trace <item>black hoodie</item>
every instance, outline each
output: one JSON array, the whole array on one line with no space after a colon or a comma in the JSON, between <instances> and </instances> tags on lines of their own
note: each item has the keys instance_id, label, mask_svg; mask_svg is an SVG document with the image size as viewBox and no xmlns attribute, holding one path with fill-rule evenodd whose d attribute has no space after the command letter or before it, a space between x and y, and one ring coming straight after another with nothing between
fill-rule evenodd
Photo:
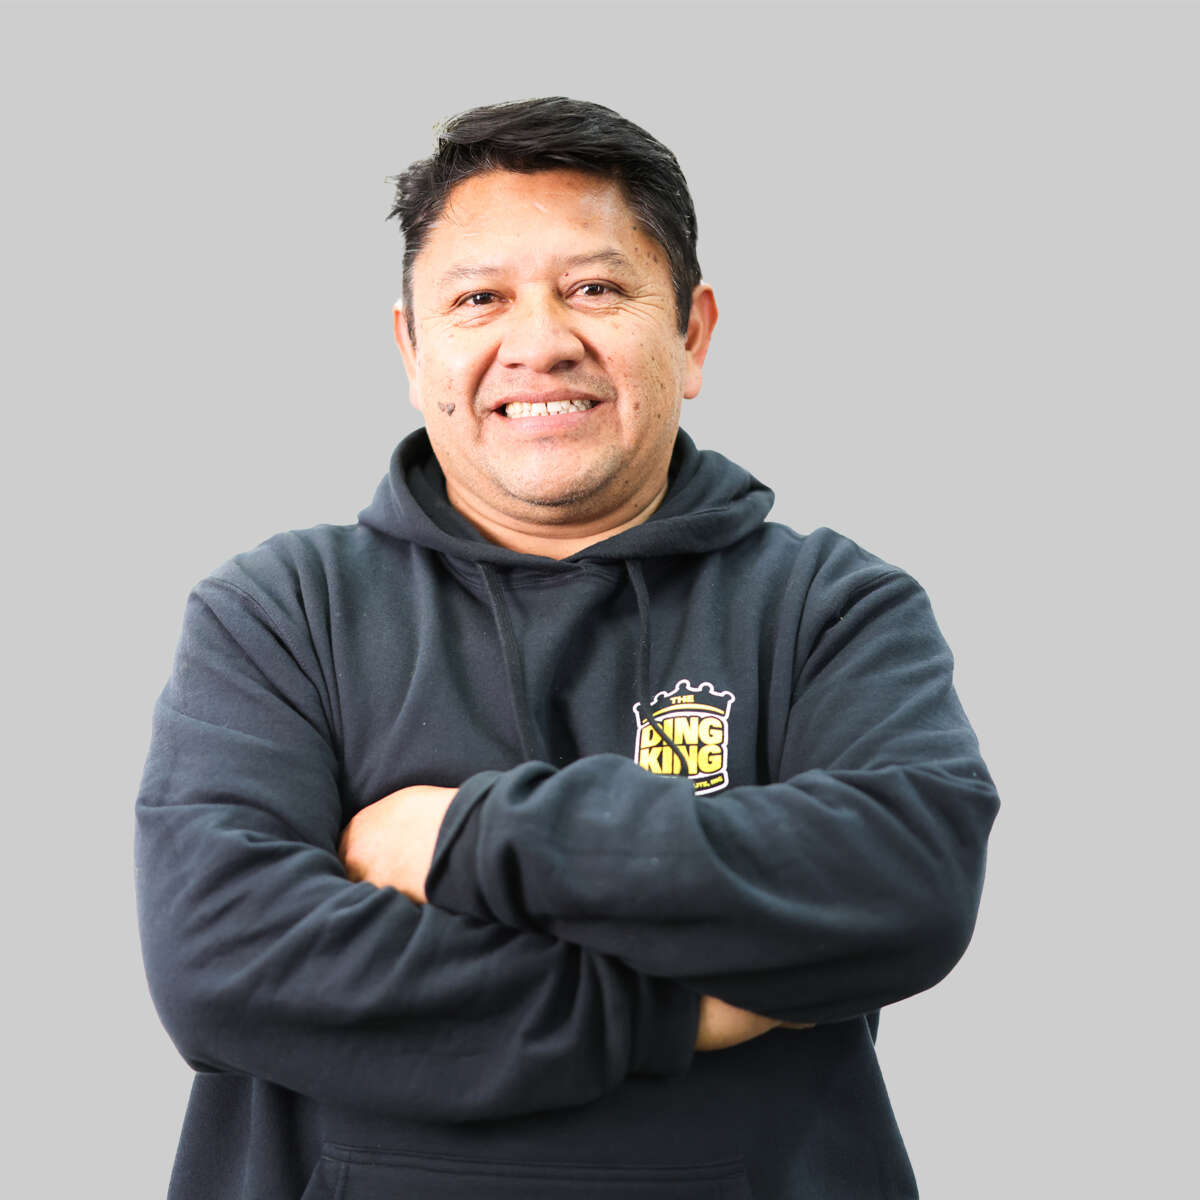
<instances>
[{"instance_id":1,"label":"black hoodie","mask_svg":"<svg viewBox=\"0 0 1200 1200\"><path fill-rule=\"evenodd\" d=\"M197 1074L172 1181L172 1200L382 1200L386 1198L910 1198L916 1189L877 1066L873 1044L878 1008L935 984L962 954L973 928L996 795L952 686L952 660L915 581L827 529L805 536L764 520L772 493L734 464L678 435L667 498L650 520L561 561L515 553L486 541L450 506L424 431L406 438L359 523L282 534L226 564L192 591L173 672L159 702L138 808L139 913L150 988L165 1026ZM336 853L341 830L362 806L415 782L460 787L439 835L425 906L345 875ZM694 1054L700 994L815 1029L780 1029L727 1051Z\"/></svg>"}]
</instances>

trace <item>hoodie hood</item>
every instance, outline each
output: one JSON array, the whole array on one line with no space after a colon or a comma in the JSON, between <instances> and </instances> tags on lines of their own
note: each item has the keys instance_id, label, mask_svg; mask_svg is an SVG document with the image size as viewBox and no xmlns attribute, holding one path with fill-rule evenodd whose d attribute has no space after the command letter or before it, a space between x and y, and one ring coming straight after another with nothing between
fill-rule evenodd
<instances>
[{"instance_id":1,"label":"hoodie hood","mask_svg":"<svg viewBox=\"0 0 1200 1200\"><path fill-rule=\"evenodd\" d=\"M387 475L379 485L373 500L359 515L360 523L382 534L423 546L453 558L499 566L537 565L542 570L566 569L581 561L625 561L662 555L707 553L734 544L760 526L775 500L773 492L743 469L715 451L700 451L685 431L679 430L669 469L669 489L661 505L646 522L597 543L561 561L518 553L488 541L448 502L443 474L435 457L424 427L408 435L394 450Z\"/></svg>"},{"instance_id":2,"label":"hoodie hood","mask_svg":"<svg viewBox=\"0 0 1200 1200\"><path fill-rule=\"evenodd\" d=\"M503 568L562 574L577 572L582 562L622 564L635 594L640 626L636 671L638 693L648 711L651 642L650 601L640 560L665 555L708 554L733 544L760 527L775 495L746 471L716 452L698 450L689 435L679 430L669 467L668 490L661 505L646 521L561 560L518 553L487 540L448 502L444 475L433 452L424 427L404 438L393 454L388 475L382 481L371 504L359 516L360 523L380 533L474 565L493 618L507 680L509 699L525 759L550 759L530 710L529 689L520 645L497 571ZM674 750L674 744L653 715L649 722Z\"/></svg>"}]
</instances>

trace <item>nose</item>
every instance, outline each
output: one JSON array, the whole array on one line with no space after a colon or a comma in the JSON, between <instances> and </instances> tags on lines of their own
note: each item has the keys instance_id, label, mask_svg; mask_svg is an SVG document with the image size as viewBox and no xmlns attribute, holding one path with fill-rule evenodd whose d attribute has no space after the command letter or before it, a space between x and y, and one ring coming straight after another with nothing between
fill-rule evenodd
<instances>
[{"instance_id":1,"label":"nose","mask_svg":"<svg viewBox=\"0 0 1200 1200\"><path fill-rule=\"evenodd\" d=\"M509 367L523 367L527 370L548 373L560 367L578 364L586 354L585 347L572 326L573 314L556 295L526 296L515 301L504 319L503 337L498 352L499 363Z\"/></svg>"}]
</instances>

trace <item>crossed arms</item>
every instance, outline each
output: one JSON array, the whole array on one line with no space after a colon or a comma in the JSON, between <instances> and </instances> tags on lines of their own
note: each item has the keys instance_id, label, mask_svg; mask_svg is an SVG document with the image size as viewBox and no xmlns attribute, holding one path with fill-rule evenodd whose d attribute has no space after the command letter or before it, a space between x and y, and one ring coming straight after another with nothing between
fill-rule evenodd
<instances>
[{"instance_id":1,"label":"crossed arms","mask_svg":"<svg viewBox=\"0 0 1200 1200\"><path fill-rule=\"evenodd\" d=\"M175 668L160 702L138 809L139 908L150 989L168 1031L195 1068L248 1073L324 1101L435 1121L500 1117L585 1103L635 1074L679 1074L697 1049L731 1044L781 1022L807 1024L862 1014L936 982L962 953L973 922L995 796L950 685L950 660L918 588L897 574L866 590L826 636L803 692L809 712L833 711L855 695L855 717L839 726L838 743L813 747L811 720L789 737L779 783L696 798L688 782L652 777L629 760L597 755L557 771L540 763L474 776L453 792L386 797L347 823L339 792L340 770L312 656L278 613L240 581L209 580L192 595ZM855 635L868 625L876 630L872 653L856 660ZM404 893L384 884L402 845ZM884 687L875 682L880 660L901 672ZM575 869L546 871L549 850ZM389 831L398 813L420 830ZM622 870L588 870L601 857Z\"/></svg>"},{"instance_id":2,"label":"crossed arms","mask_svg":"<svg viewBox=\"0 0 1200 1200\"><path fill-rule=\"evenodd\" d=\"M359 811L344 830L339 845L339 855L349 879L395 889L417 904L427 904L425 881L431 867L441 825L458 789L416 784L400 789ZM732 1047L781 1026L794 1029L811 1028L813 1023L787 1022L744 1010L708 994L700 997L695 1049L699 1052L709 1052Z\"/></svg>"}]
</instances>

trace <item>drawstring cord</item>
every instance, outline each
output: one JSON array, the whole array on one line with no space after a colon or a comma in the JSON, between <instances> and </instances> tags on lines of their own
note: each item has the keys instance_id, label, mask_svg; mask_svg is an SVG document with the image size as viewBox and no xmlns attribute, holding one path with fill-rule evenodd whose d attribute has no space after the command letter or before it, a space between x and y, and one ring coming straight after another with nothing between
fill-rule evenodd
<instances>
[{"instance_id":1,"label":"drawstring cord","mask_svg":"<svg viewBox=\"0 0 1200 1200\"><path fill-rule=\"evenodd\" d=\"M501 594L494 568L486 562L479 563L500 643L521 748L525 761L533 761L547 756L538 754L535 749L539 742L528 708L519 649L512 627L510 614Z\"/></svg>"},{"instance_id":2,"label":"drawstring cord","mask_svg":"<svg viewBox=\"0 0 1200 1200\"><path fill-rule=\"evenodd\" d=\"M482 561L479 565L499 640L522 753L526 761L549 760L544 751L540 751L541 741L530 715L519 647L513 630L510 613L502 595L494 567ZM636 692L650 727L675 754L676 774L687 778L687 768L683 754L653 713L650 683L650 640L649 597L640 563L627 558L624 562L635 595L639 617L639 637L636 672Z\"/></svg>"},{"instance_id":3,"label":"drawstring cord","mask_svg":"<svg viewBox=\"0 0 1200 1200\"><path fill-rule=\"evenodd\" d=\"M637 671L636 688L647 721L662 740L674 753L677 766L676 774L687 777L687 768L683 754L653 714L649 670L650 645L649 598L640 562L627 558L624 562L636 598L640 623L640 632L637 659Z\"/></svg>"}]
</instances>

